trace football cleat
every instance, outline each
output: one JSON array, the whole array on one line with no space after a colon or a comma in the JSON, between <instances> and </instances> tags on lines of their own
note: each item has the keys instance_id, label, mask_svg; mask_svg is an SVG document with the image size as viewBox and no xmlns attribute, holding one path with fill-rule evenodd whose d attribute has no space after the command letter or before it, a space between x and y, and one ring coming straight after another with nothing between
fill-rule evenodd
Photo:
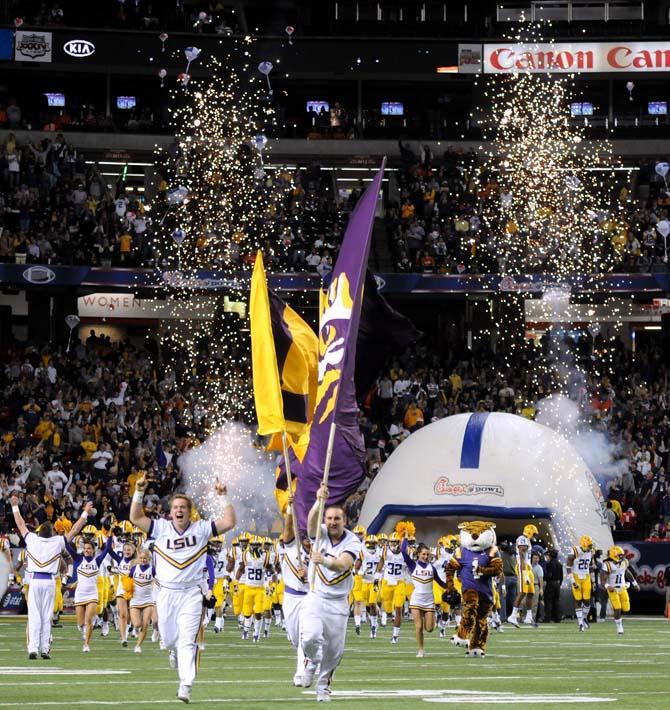
<instances>
[{"instance_id":1,"label":"football cleat","mask_svg":"<svg viewBox=\"0 0 670 710\"><path fill-rule=\"evenodd\" d=\"M122 639L124 640L121 640L121 644L124 648L128 646L128 643L126 639Z\"/></svg>"},{"instance_id":2,"label":"football cleat","mask_svg":"<svg viewBox=\"0 0 670 710\"><path fill-rule=\"evenodd\" d=\"M158 639L160 638L158 629L154 629L152 633L151 640L151 642L155 643L160 640Z\"/></svg>"},{"instance_id":3,"label":"football cleat","mask_svg":"<svg viewBox=\"0 0 670 710\"><path fill-rule=\"evenodd\" d=\"M399 641L399 637L395 636L393 636L391 640L391 644L397 644Z\"/></svg>"},{"instance_id":4,"label":"football cleat","mask_svg":"<svg viewBox=\"0 0 670 710\"><path fill-rule=\"evenodd\" d=\"M293 686L296 687L302 687L303 685L303 677L301 673L295 673L293 677Z\"/></svg>"},{"instance_id":5,"label":"football cleat","mask_svg":"<svg viewBox=\"0 0 670 710\"><path fill-rule=\"evenodd\" d=\"M255 644L259 642L259 636L257 635L253 635L252 643L253 642Z\"/></svg>"},{"instance_id":6,"label":"football cleat","mask_svg":"<svg viewBox=\"0 0 670 710\"><path fill-rule=\"evenodd\" d=\"M425 656L425 654L424 649L419 649L416 655L417 658L424 658Z\"/></svg>"},{"instance_id":7,"label":"football cleat","mask_svg":"<svg viewBox=\"0 0 670 710\"><path fill-rule=\"evenodd\" d=\"M137 654L141 654L142 652L142 648L140 647L142 646L136 645L134 649L134 653Z\"/></svg>"},{"instance_id":8,"label":"football cleat","mask_svg":"<svg viewBox=\"0 0 670 710\"><path fill-rule=\"evenodd\" d=\"M517 628L520 628L520 626L517 620L516 619L508 618L507 621L509 624Z\"/></svg>"},{"instance_id":9,"label":"football cleat","mask_svg":"<svg viewBox=\"0 0 670 710\"><path fill-rule=\"evenodd\" d=\"M43 660L50 660L51 657L49 652L42 652L40 655Z\"/></svg>"},{"instance_id":10,"label":"football cleat","mask_svg":"<svg viewBox=\"0 0 670 710\"><path fill-rule=\"evenodd\" d=\"M29 657L30 660L34 660L37 659L37 653L35 652L31 652L28 657Z\"/></svg>"},{"instance_id":11,"label":"football cleat","mask_svg":"<svg viewBox=\"0 0 670 710\"><path fill-rule=\"evenodd\" d=\"M88 644L84 644L82 650L82 652L86 653L90 652L90 647Z\"/></svg>"},{"instance_id":12,"label":"football cleat","mask_svg":"<svg viewBox=\"0 0 670 710\"><path fill-rule=\"evenodd\" d=\"M316 698L317 702L331 702L331 698L329 694L327 693L318 692Z\"/></svg>"},{"instance_id":13,"label":"football cleat","mask_svg":"<svg viewBox=\"0 0 670 710\"><path fill-rule=\"evenodd\" d=\"M439 638L445 638L446 636L445 628L440 628L439 633Z\"/></svg>"},{"instance_id":14,"label":"football cleat","mask_svg":"<svg viewBox=\"0 0 670 710\"><path fill-rule=\"evenodd\" d=\"M360 626L361 625L357 625L355 628L355 631L356 635L360 636L361 631Z\"/></svg>"}]
</instances>

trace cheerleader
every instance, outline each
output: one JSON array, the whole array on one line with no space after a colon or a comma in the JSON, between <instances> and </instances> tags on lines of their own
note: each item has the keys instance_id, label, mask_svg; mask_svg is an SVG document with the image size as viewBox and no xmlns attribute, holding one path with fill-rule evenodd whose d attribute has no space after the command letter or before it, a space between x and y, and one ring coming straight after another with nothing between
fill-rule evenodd
<instances>
[{"instance_id":1,"label":"cheerleader","mask_svg":"<svg viewBox=\"0 0 670 710\"><path fill-rule=\"evenodd\" d=\"M142 653L141 647L144 640L155 609L155 604L153 594L153 584L155 571L151 563L151 558L148 550L142 550L138 553L136 563L130 568L128 576L133 582L132 597L129 604L131 624L138 633L138 636L134 652Z\"/></svg>"},{"instance_id":2,"label":"cheerleader","mask_svg":"<svg viewBox=\"0 0 670 710\"><path fill-rule=\"evenodd\" d=\"M95 554L95 547L92 541L86 540L83 544L83 548L81 554L67 541L66 548L73 561L73 577L75 574L77 580L74 599L78 625L82 631L83 645L82 652L90 652L90 642L99 601L98 586L98 578L102 562L111 548L111 544L109 540L97 556Z\"/></svg>"},{"instance_id":3,"label":"cheerleader","mask_svg":"<svg viewBox=\"0 0 670 710\"><path fill-rule=\"evenodd\" d=\"M417 658L424 658L424 632L432 632L435 626L435 607L433 587L434 582L446 589L446 583L442 581L435 567L429 562L430 554L430 549L421 542L416 548L416 561L408 553L409 542L406 536L402 541L401 552L411 578L413 589L409 603L409 607L415 626L415 631L418 647Z\"/></svg>"},{"instance_id":4,"label":"cheerleader","mask_svg":"<svg viewBox=\"0 0 670 710\"><path fill-rule=\"evenodd\" d=\"M122 553L117 553L110 549L109 554L116 565L111 571L119 577L115 591L115 598L119 619L119 625L120 641L123 647L127 647L128 643L127 639L129 616L129 611L128 602L132 595L132 581L128 575L135 559L135 547L130 541L123 544Z\"/></svg>"}]
</instances>

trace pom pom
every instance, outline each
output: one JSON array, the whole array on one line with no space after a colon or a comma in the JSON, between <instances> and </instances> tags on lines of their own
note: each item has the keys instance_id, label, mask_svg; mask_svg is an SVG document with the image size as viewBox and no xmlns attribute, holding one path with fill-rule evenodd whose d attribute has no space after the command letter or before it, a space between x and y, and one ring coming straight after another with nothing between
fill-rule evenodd
<instances>
[{"instance_id":1,"label":"pom pom","mask_svg":"<svg viewBox=\"0 0 670 710\"><path fill-rule=\"evenodd\" d=\"M395 527L395 531L402 539L405 535L409 538L415 538L416 529L415 524L411 521L406 520L402 520L397 523Z\"/></svg>"}]
</instances>

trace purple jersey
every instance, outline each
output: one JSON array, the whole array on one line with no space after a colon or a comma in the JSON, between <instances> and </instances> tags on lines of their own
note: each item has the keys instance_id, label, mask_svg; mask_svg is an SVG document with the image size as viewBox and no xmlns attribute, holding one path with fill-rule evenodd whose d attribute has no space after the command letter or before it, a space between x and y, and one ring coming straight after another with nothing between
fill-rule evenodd
<instances>
[{"instance_id":1,"label":"purple jersey","mask_svg":"<svg viewBox=\"0 0 670 710\"><path fill-rule=\"evenodd\" d=\"M473 571L473 562L477 561L478 566L482 567L490 565L490 557L487 551L481 552L475 552L461 547L459 561L461 565L458 575L462 582L462 586L463 590L472 589L485 595L490 599L493 600L492 581L492 577L490 576L475 578Z\"/></svg>"}]
</instances>

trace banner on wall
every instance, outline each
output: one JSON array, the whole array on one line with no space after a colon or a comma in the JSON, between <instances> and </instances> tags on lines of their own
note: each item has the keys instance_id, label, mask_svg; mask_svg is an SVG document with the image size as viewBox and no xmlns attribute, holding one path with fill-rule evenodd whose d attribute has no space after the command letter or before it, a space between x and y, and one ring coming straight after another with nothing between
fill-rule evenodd
<instances>
[{"instance_id":1,"label":"banner on wall","mask_svg":"<svg viewBox=\"0 0 670 710\"><path fill-rule=\"evenodd\" d=\"M620 73L643 72L670 72L670 42L634 42L620 41L609 43L600 42L592 43L567 43L517 44L505 42L484 45L483 56L483 72L488 73L511 73L517 71L529 71L533 73ZM472 71L460 66L460 51L459 53L459 71Z\"/></svg>"},{"instance_id":2,"label":"banner on wall","mask_svg":"<svg viewBox=\"0 0 670 710\"><path fill-rule=\"evenodd\" d=\"M20 31L16 30L14 58L14 61L52 63L52 33L39 31Z\"/></svg>"}]
</instances>

